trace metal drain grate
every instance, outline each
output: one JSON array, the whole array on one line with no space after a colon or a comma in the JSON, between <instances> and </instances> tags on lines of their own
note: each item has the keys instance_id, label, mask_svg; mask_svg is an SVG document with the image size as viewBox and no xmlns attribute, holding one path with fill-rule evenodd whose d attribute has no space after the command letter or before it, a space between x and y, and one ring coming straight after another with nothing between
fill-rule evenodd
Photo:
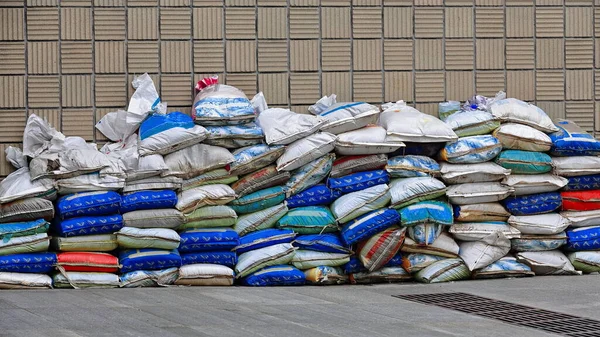
<instances>
[{"instance_id":1,"label":"metal drain grate","mask_svg":"<svg viewBox=\"0 0 600 337\"><path fill-rule=\"evenodd\" d=\"M451 293L418 294L410 295L393 295L393 297L424 304L436 306L478 316L501 321L509 324L537 329L556 334L575 337L600 337L600 321L592 319L517 304L460 292Z\"/></svg>"}]
</instances>

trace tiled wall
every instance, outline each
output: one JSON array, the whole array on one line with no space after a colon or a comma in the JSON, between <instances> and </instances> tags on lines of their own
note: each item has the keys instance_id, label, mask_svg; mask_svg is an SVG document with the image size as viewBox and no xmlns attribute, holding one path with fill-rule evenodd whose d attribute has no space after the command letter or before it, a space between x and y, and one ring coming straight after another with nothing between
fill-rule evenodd
<instances>
[{"instance_id":1,"label":"tiled wall","mask_svg":"<svg viewBox=\"0 0 600 337\"><path fill-rule=\"evenodd\" d=\"M600 0L558 0L154 0L0 0L0 149L20 142L27 114L35 113L45 117L65 134L81 136L91 141L104 142L102 135L94 131L93 125L105 113L125 107L132 90L130 82L134 75L149 72L172 110L188 111L193 95L192 84L206 74L219 74L224 81L245 90L248 96L263 90L270 105L289 106L300 112L324 94L336 93L339 100L359 100L377 103L402 99L413 103L424 112L435 112L439 101L450 99L464 99L475 93L492 95L499 90L506 90L508 95L535 102L553 116L572 118L589 131L600 130L600 118L593 117L600 108L600 45L594 41L600 33ZM10 168L1 158L0 175L8 174Z\"/></svg>"}]
</instances>

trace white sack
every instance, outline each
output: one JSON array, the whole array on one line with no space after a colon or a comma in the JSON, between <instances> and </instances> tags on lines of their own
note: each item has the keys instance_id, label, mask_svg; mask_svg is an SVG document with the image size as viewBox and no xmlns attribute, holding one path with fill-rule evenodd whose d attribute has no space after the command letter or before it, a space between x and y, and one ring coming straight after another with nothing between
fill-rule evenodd
<instances>
[{"instance_id":1,"label":"white sack","mask_svg":"<svg viewBox=\"0 0 600 337\"><path fill-rule=\"evenodd\" d=\"M440 162L440 172L445 183L452 184L472 183L479 182L485 182L498 181L510 175L511 170L503 168L503 167L495 163L491 162L472 164L452 164L445 162Z\"/></svg>"},{"instance_id":2,"label":"white sack","mask_svg":"<svg viewBox=\"0 0 600 337\"><path fill-rule=\"evenodd\" d=\"M334 201L330 206L332 213L340 223L345 223L362 215L375 210L385 207L390 201L391 197L386 184L380 184L366 189L350 193L343 195Z\"/></svg>"},{"instance_id":3,"label":"white sack","mask_svg":"<svg viewBox=\"0 0 600 337\"><path fill-rule=\"evenodd\" d=\"M320 131L338 134L358 129L377 122L380 110L376 106L362 102L353 102L335 103L316 113L310 109L316 106L309 107L309 110L315 114L327 119L327 123L322 126ZM323 100L323 99L316 103L318 104Z\"/></svg>"},{"instance_id":4,"label":"white sack","mask_svg":"<svg viewBox=\"0 0 600 337\"><path fill-rule=\"evenodd\" d=\"M387 140L386 130L380 126L372 125L360 129L339 134L335 144L335 152L342 155L358 155L381 154L393 152L406 145L401 142L392 142Z\"/></svg>"},{"instance_id":5,"label":"white sack","mask_svg":"<svg viewBox=\"0 0 600 337\"><path fill-rule=\"evenodd\" d=\"M560 250L553 250L551 251L521 252L516 255L518 261L527 265L534 271L537 276L542 275L581 275L580 271L577 272L567 257Z\"/></svg>"},{"instance_id":6,"label":"white sack","mask_svg":"<svg viewBox=\"0 0 600 337\"><path fill-rule=\"evenodd\" d=\"M568 219L557 213L551 213L547 214L534 215L522 216L511 216L508 220L509 224L520 231L524 234L543 235L550 235L559 233L565 230L570 225L570 221Z\"/></svg>"},{"instance_id":7,"label":"white sack","mask_svg":"<svg viewBox=\"0 0 600 337\"><path fill-rule=\"evenodd\" d=\"M285 152L277 161L277 170L282 171L291 171L309 163L312 161L324 156L333 150L336 137L335 135L328 133L318 133L292 143L292 144L287 147Z\"/></svg>"},{"instance_id":8,"label":"white sack","mask_svg":"<svg viewBox=\"0 0 600 337\"><path fill-rule=\"evenodd\" d=\"M495 202L505 199L515 191L512 188L501 184L497 182L486 182L482 183L471 183L449 186L446 192L446 194L451 203L458 205L475 204Z\"/></svg>"},{"instance_id":9,"label":"white sack","mask_svg":"<svg viewBox=\"0 0 600 337\"><path fill-rule=\"evenodd\" d=\"M24 131L23 138L23 154L32 158L36 157L46 150L50 148L52 144L61 144L65 141L65 136L49 125L46 121L34 114L31 114L28 118Z\"/></svg>"},{"instance_id":10,"label":"white sack","mask_svg":"<svg viewBox=\"0 0 600 337\"><path fill-rule=\"evenodd\" d=\"M511 247L510 240L505 237L502 233L497 232L489 235L478 241L468 242L464 242L460 244L460 251L459 255L463 260L469 269L471 271L485 267L493 263L503 257L509 252Z\"/></svg>"},{"instance_id":11,"label":"white sack","mask_svg":"<svg viewBox=\"0 0 600 337\"><path fill-rule=\"evenodd\" d=\"M585 175L600 174L600 157L590 156L576 156L574 157L553 157L552 159L553 173L560 176L567 177L580 176Z\"/></svg>"},{"instance_id":12,"label":"white sack","mask_svg":"<svg viewBox=\"0 0 600 337\"><path fill-rule=\"evenodd\" d=\"M125 185L125 180L124 178L107 175L102 176L92 173L64 179L60 179L56 181L57 190L59 194L67 194L92 191L114 191L122 189Z\"/></svg>"},{"instance_id":13,"label":"white sack","mask_svg":"<svg viewBox=\"0 0 600 337\"><path fill-rule=\"evenodd\" d=\"M169 168L167 172L163 173L163 176L175 176L184 179L189 179L210 171L224 167L233 162L235 157L226 149L221 147L203 144L197 144L169 154L164 157L165 164Z\"/></svg>"},{"instance_id":14,"label":"white sack","mask_svg":"<svg viewBox=\"0 0 600 337\"><path fill-rule=\"evenodd\" d=\"M433 142L446 142L459 139L450 126L433 116L422 113L416 109L406 105L402 100L394 104L385 105L385 110L380 114L379 124L387 130L388 135L393 135L396 140L407 142L416 142L420 143Z\"/></svg>"},{"instance_id":15,"label":"white sack","mask_svg":"<svg viewBox=\"0 0 600 337\"><path fill-rule=\"evenodd\" d=\"M568 181L567 179L551 174L539 174L537 175L510 175L502 181L502 184L506 185L514 189L514 195L524 195L551 192L556 191L567 185Z\"/></svg>"},{"instance_id":16,"label":"white sack","mask_svg":"<svg viewBox=\"0 0 600 337\"><path fill-rule=\"evenodd\" d=\"M404 205L403 204L426 199L431 199L431 196L443 195L446 190L446 186L440 181L432 177L414 177L410 178L405 178L395 179L391 181L389 186L391 197L391 205L396 208Z\"/></svg>"},{"instance_id":17,"label":"white sack","mask_svg":"<svg viewBox=\"0 0 600 337\"><path fill-rule=\"evenodd\" d=\"M315 133L323 125L328 121L325 118L306 114L298 114L288 109L276 108L272 108L262 112L257 118L257 123L263 130L268 145L286 145Z\"/></svg>"},{"instance_id":18,"label":"white sack","mask_svg":"<svg viewBox=\"0 0 600 337\"><path fill-rule=\"evenodd\" d=\"M196 124L194 127L188 129L181 127L174 127L156 134L139 141L138 151L140 156L145 156L153 154L160 154L165 155L170 153L187 147L201 142L207 137L207 133L206 129Z\"/></svg>"},{"instance_id":19,"label":"white sack","mask_svg":"<svg viewBox=\"0 0 600 337\"><path fill-rule=\"evenodd\" d=\"M236 197L235 191L230 186L221 184L216 184L214 185L205 185L183 191L178 194L178 201L176 205L177 209L186 214L191 212L200 207L209 206L224 205L234 200Z\"/></svg>"},{"instance_id":20,"label":"white sack","mask_svg":"<svg viewBox=\"0 0 600 337\"><path fill-rule=\"evenodd\" d=\"M508 239L520 238L521 232L517 229L512 227L505 223L499 222L467 222L465 223L456 223L449 227L449 233L451 233L455 239L463 241L476 241L481 240L493 233L501 233Z\"/></svg>"},{"instance_id":21,"label":"white sack","mask_svg":"<svg viewBox=\"0 0 600 337\"><path fill-rule=\"evenodd\" d=\"M28 167L24 167L15 171L10 174L0 182L0 204L22 199L39 196L50 196L53 192L55 188L55 180L44 178L33 181L31 181L30 173Z\"/></svg>"},{"instance_id":22,"label":"white sack","mask_svg":"<svg viewBox=\"0 0 600 337\"><path fill-rule=\"evenodd\" d=\"M27 273L0 272L0 289L15 289L38 288L52 288L52 280L50 276L43 274Z\"/></svg>"},{"instance_id":23,"label":"white sack","mask_svg":"<svg viewBox=\"0 0 600 337\"><path fill-rule=\"evenodd\" d=\"M27 158L23 153L21 149L16 147L10 146L8 146L5 150L6 157L7 161L11 163L11 165L17 169L23 168L24 167L28 167Z\"/></svg>"},{"instance_id":24,"label":"white sack","mask_svg":"<svg viewBox=\"0 0 600 337\"><path fill-rule=\"evenodd\" d=\"M181 178L173 177L165 177L156 176L147 178L133 181L126 181L125 185L123 189L123 193L128 193L137 191L148 190L161 190L165 189L170 190L180 190L182 187L183 181Z\"/></svg>"},{"instance_id":25,"label":"white sack","mask_svg":"<svg viewBox=\"0 0 600 337\"><path fill-rule=\"evenodd\" d=\"M570 222L570 227L583 227L596 226L600 225L600 210L592 210L588 211L564 211L559 213L564 217Z\"/></svg>"},{"instance_id":26,"label":"white sack","mask_svg":"<svg viewBox=\"0 0 600 337\"><path fill-rule=\"evenodd\" d=\"M509 122L523 124L530 126L546 133L556 132L558 129L553 123L551 119L543 110L536 106L514 98L508 98L493 102L490 106L491 114L498 118L504 122Z\"/></svg>"},{"instance_id":27,"label":"white sack","mask_svg":"<svg viewBox=\"0 0 600 337\"><path fill-rule=\"evenodd\" d=\"M552 145L552 141L549 136L545 134L545 133L527 125L512 123L507 123L502 125L492 133L498 139L505 149L511 149L538 152L545 152L549 151Z\"/></svg>"},{"instance_id":28,"label":"white sack","mask_svg":"<svg viewBox=\"0 0 600 337\"><path fill-rule=\"evenodd\" d=\"M183 214L179 211L175 209L153 209L149 210L140 210L129 212L123 214L123 223L125 227L144 228L164 228L175 229L184 223L185 219Z\"/></svg>"}]
</instances>

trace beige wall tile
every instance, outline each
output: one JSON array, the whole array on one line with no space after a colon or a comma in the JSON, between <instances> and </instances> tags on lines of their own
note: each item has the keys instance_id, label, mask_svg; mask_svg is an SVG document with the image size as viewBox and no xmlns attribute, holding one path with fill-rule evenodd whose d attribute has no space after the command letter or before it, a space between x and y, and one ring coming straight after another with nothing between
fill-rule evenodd
<instances>
[{"instance_id":1,"label":"beige wall tile","mask_svg":"<svg viewBox=\"0 0 600 337\"><path fill-rule=\"evenodd\" d=\"M450 7L445 9L445 36L448 38L460 38L473 37L473 8L467 7L458 7L454 8Z\"/></svg>"},{"instance_id":2,"label":"beige wall tile","mask_svg":"<svg viewBox=\"0 0 600 337\"><path fill-rule=\"evenodd\" d=\"M0 110L0 142L22 142L23 138L23 131L25 127L26 123L26 114L25 110Z\"/></svg>"},{"instance_id":3,"label":"beige wall tile","mask_svg":"<svg viewBox=\"0 0 600 337\"><path fill-rule=\"evenodd\" d=\"M484 69L488 70L493 69L504 69L504 39L478 39L476 45L476 63L477 69Z\"/></svg>"},{"instance_id":4,"label":"beige wall tile","mask_svg":"<svg viewBox=\"0 0 600 337\"><path fill-rule=\"evenodd\" d=\"M406 71L404 72L385 72L385 93L384 100L387 102L395 102L399 100L403 100L407 102L411 102L414 101L414 90L413 71Z\"/></svg>"},{"instance_id":5,"label":"beige wall tile","mask_svg":"<svg viewBox=\"0 0 600 337\"><path fill-rule=\"evenodd\" d=\"M445 100L456 100L463 101L467 98L472 96L475 92L474 73L473 71L450 71L445 73L445 79L446 95Z\"/></svg>"},{"instance_id":6,"label":"beige wall tile","mask_svg":"<svg viewBox=\"0 0 600 337\"><path fill-rule=\"evenodd\" d=\"M255 8L226 8L225 13L226 22L225 23L226 39L253 39L256 37L255 14Z\"/></svg>"},{"instance_id":7,"label":"beige wall tile","mask_svg":"<svg viewBox=\"0 0 600 337\"><path fill-rule=\"evenodd\" d=\"M89 107L93 106L92 97L92 75L67 75L62 77L62 107Z\"/></svg>"},{"instance_id":8,"label":"beige wall tile","mask_svg":"<svg viewBox=\"0 0 600 337\"><path fill-rule=\"evenodd\" d=\"M128 58L128 71L131 73L136 73L141 74L145 72L154 73L159 72L159 52L160 46L157 41L130 41L127 48ZM203 58L218 52L214 50L210 50L210 52L204 53Z\"/></svg>"},{"instance_id":9,"label":"beige wall tile","mask_svg":"<svg viewBox=\"0 0 600 337\"><path fill-rule=\"evenodd\" d=\"M158 12L157 8L128 8L128 40L153 40L158 39L159 31L158 16Z\"/></svg>"},{"instance_id":10,"label":"beige wall tile","mask_svg":"<svg viewBox=\"0 0 600 337\"><path fill-rule=\"evenodd\" d=\"M478 95L490 96L494 96L498 91L505 91L505 75L503 71L477 71L476 74L476 91Z\"/></svg>"},{"instance_id":11,"label":"beige wall tile","mask_svg":"<svg viewBox=\"0 0 600 337\"><path fill-rule=\"evenodd\" d=\"M194 72L223 72L225 69L224 51L225 49L222 41L194 41L194 55L193 59L194 65Z\"/></svg>"},{"instance_id":12,"label":"beige wall tile","mask_svg":"<svg viewBox=\"0 0 600 337\"><path fill-rule=\"evenodd\" d=\"M25 97L26 87L25 76L18 76L13 75L9 76L0 76L0 108L24 108L26 105L26 95Z\"/></svg>"},{"instance_id":13,"label":"beige wall tile","mask_svg":"<svg viewBox=\"0 0 600 337\"><path fill-rule=\"evenodd\" d=\"M59 76L29 76L27 81L28 93L28 106L34 108L41 108L60 107L60 93Z\"/></svg>"},{"instance_id":14,"label":"beige wall tile","mask_svg":"<svg viewBox=\"0 0 600 337\"><path fill-rule=\"evenodd\" d=\"M93 47L91 41L82 42L78 41L63 41L60 47L62 72L64 74L71 74L92 73L94 64L93 63L93 55L92 51ZM55 49L59 49L57 45ZM56 44L56 42L51 42Z\"/></svg>"},{"instance_id":15,"label":"beige wall tile","mask_svg":"<svg viewBox=\"0 0 600 337\"><path fill-rule=\"evenodd\" d=\"M291 73L290 80L291 102L293 104L313 104L320 98L319 81L319 73Z\"/></svg>"},{"instance_id":16,"label":"beige wall tile","mask_svg":"<svg viewBox=\"0 0 600 337\"><path fill-rule=\"evenodd\" d=\"M90 108L84 109L62 109L63 120L62 131L66 136L76 136L81 137L88 141L94 141L94 110Z\"/></svg>"},{"instance_id":17,"label":"beige wall tile","mask_svg":"<svg viewBox=\"0 0 600 337\"><path fill-rule=\"evenodd\" d=\"M92 36L92 25L91 27L92 15L91 8L70 8L61 8L61 38L64 40L91 40Z\"/></svg>"},{"instance_id":18,"label":"beige wall tile","mask_svg":"<svg viewBox=\"0 0 600 337\"><path fill-rule=\"evenodd\" d=\"M566 118L573 121L583 129L592 133L594 129L594 101L583 101L571 102L567 101L565 104Z\"/></svg>"},{"instance_id":19,"label":"beige wall tile","mask_svg":"<svg viewBox=\"0 0 600 337\"><path fill-rule=\"evenodd\" d=\"M432 70L443 69L444 58L443 45L442 40L434 40L430 39L424 40L419 39L415 41L415 69L420 70Z\"/></svg>"},{"instance_id":20,"label":"beige wall tile","mask_svg":"<svg viewBox=\"0 0 600 337\"><path fill-rule=\"evenodd\" d=\"M352 80L350 72L325 72L321 74L321 80L322 90L321 95L327 95L336 94L338 102L352 101Z\"/></svg>"},{"instance_id":21,"label":"beige wall tile","mask_svg":"<svg viewBox=\"0 0 600 337\"><path fill-rule=\"evenodd\" d=\"M125 61L125 41L104 41L95 43L95 71L99 73L124 73L126 68Z\"/></svg>"},{"instance_id":22,"label":"beige wall tile","mask_svg":"<svg viewBox=\"0 0 600 337\"><path fill-rule=\"evenodd\" d=\"M177 8L161 8L160 13L160 29L161 39L189 39L192 28L192 13L191 9Z\"/></svg>"},{"instance_id":23,"label":"beige wall tile","mask_svg":"<svg viewBox=\"0 0 600 337\"><path fill-rule=\"evenodd\" d=\"M368 7L363 8L359 7L354 9L352 13L353 17L352 25L354 38L381 38L382 34L382 8Z\"/></svg>"},{"instance_id":24,"label":"beige wall tile","mask_svg":"<svg viewBox=\"0 0 600 337\"><path fill-rule=\"evenodd\" d=\"M382 40L354 40L353 43L353 69L358 70L382 70Z\"/></svg>"},{"instance_id":25,"label":"beige wall tile","mask_svg":"<svg viewBox=\"0 0 600 337\"><path fill-rule=\"evenodd\" d=\"M534 7L507 7L506 10L506 36L515 38L534 37Z\"/></svg>"},{"instance_id":26,"label":"beige wall tile","mask_svg":"<svg viewBox=\"0 0 600 337\"><path fill-rule=\"evenodd\" d=\"M289 77L287 73L276 73L272 74L259 74L259 86L258 90L263 92L265 96L266 101L270 104L287 104L289 95L289 84L288 86Z\"/></svg>"},{"instance_id":27,"label":"beige wall tile","mask_svg":"<svg viewBox=\"0 0 600 337\"><path fill-rule=\"evenodd\" d=\"M0 22L0 40L7 41L15 41L24 39L24 23L23 18L24 12L23 8L0 8L0 17L3 19ZM33 14L28 14L28 18L34 18L44 15L39 13ZM50 28L51 30L53 24L54 12L52 12L51 19L49 20ZM31 23L31 27L36 28L38 34L40 28L38 24ZM27 38L36 37L36 33L28 36ZM56 16L56 23L58 23L58 19ZM58 36L58 32L56 30L56 37ZM30 11L34 10L33 7Z\"/></svg>"},{"instance_id":28,"label":"beige wall tile","mask_svg":"<svg viewBox=\"0 0 600 337\"><path fill-rule=\"evenodd\" d=\"M566 100L588 100L593 99L593 70L566 70Z\"/></svg>"},{"instance_id":29,"label":"beige wall tile","mask_svg":"<svg viewBox=\"0 0 600 337\"><path fill-rule=\"evenodd\" d=\"M256 71L256 41L227 41L227 72L251 72Z\"/></svg>"},{"instance_id":30,"label":"beige wall tile","mask_svg":"<svg viewBox=\"0 0 600 337\"><path fill-rule=\"evenodd\" d=\"M193 98L192 95L193 83L190 75L162 75L160 84L161 90L161 100L165 101L174 106L189 106Z\"/></svg>"},{"instance_id":31,"label":"beige wall tile","mask_svg":"<svg viewBox=\"0 0 600 337\"><path fill-rule=\"evenodd\" d=\"M537 39L536 42L537 47L536 56L536 67L542 69L559 68L563 68L564 62L564 39Z\"/></svg>"},{"instance_id":32,"label":"beige wall tile","mask_svg":"<svg viewBox=\"0 0 600 337\"><path fill-rule=\"evenodd\" d=\"M227 74L226 83L234 86L244 91L247 96L250 97L254 96L257 92L257 78L256 74Z\"/></svg>"},{"instance_id":33,"label":"beige wall tile","mask_svg":"<svg viewBox=\"0 0 600 337\"><path fill-rule=\"evenodd\" d=\"M17 75L25 73L25 65L26 61L25 56L25 42L0 42L0 75L6 75L13 74Z\"/></svg>"},{"instance_id":34,"label":"beige wall tile","mask_svg":"<svg viewBox=\"0 0 600 337\"><path fill-rule=\"evenodd\" d=\"M264 41L259 41L258 46L258 71L288 71L288 43L284 40L266 40Z\"/></svg>"},{"instance_id":35,"label":"beige wall tile","mask_svg":"<svg viewBox=\"0 0 600 337\"><path fill-rule=\"evenodd\" d=\"M127 94L126 86L125 84L127 80L125 75L95 75L95 87L96 107L119 107L124 108L127 104L128 99Z\"/></svg>"},{"instance_id":36,"label":"beige wall tile","mask_svg":"<svg viewBox=\"0 0 600 337\"><path fill-rule=\"evenodd\" d=\"M319 67L319 45L317 40L294 40L290 42L290 71L317 71Z\"/></svg>"},{"instance_id":37,"label":"beige wall tile","mask_svg":"<svg viewBox=\"0 0 600 337\"><path fill-rule=\"evenodd\" d=\"M507 90L506 92L508 97L519 97L519 99L527 101L531 101L535 100L535 75L533 70L527 70L523 71L507 71L507 75L506 84Z\"/></svg>"},{"instance_id":38,"label":"beige wall tile","mask_svg":"<svg viewBox=\"0 0 600 337\"><path fill-rule=\"evenodd\" d=\"M507 39L506 42L506 69L531 69L535 68L535 47L534 40L526 39Z\"/></svg>"},{"instance_id":39,"label":"beige wall tile","mask_svg":"<svg viewBox=\"0 0 600 337\"><path fill-rule=\"evenodd\" d=\"M318 8L310 8L294 7L289 9L290 15L289 21L290 29L290 38L295 39L305 39L318 38L320 34L319 27L319 12Z\"/></svg>"},{"instance_id":40,"label":"beige wall tile","mask_svg":"<svg viewBox=\"0 0 600 337\"><path fill-rule=\"evenodd\" d=\"M564 34L564 13L562 7L550 7L546 8L536 8L536 37L562 37Z\"/></svg>"},{"instance_id":41,"label":"beige wall tile","mask_svg":"<svg viewBox=\"0 0 600 337\"><path fill-rule=\"evenodd\" d=\"M283 39L287 38L287 33L288 29L287 22L287 18L288 12L286 8L258 8L258 39Z\"/></svg>"},{"instance_id":42,"label":"beige wall tile","mask_svg":"<svg viewBox=\"0 0 600 337\"><path fill-rule=\"evenodd\" d=\"M444 34L444 12L442 8L418 7L414 9L414 34L416 38L441 38Z\"/></svg>"},{"instance_id":43,"label":"beige wall tile","mask_svg":"<svg viewBox=\"0 0 600 337\"><path fill-rule=\"evenodd\" d=\"M352 66L351 62L352 50L351 40L322 40L322 46L321 48L322 52L321 59L323 71L332 71L339 70L337 71L350 70Z\"/></svg>"},{"instance_id":44,"label":"beige wall tile","mask_svg":"<svg viewBox=\"0 0 600 337\"><path fill-rule=\"evenodd\" d=\"M321 34L323 38L333 38L337 39L344 38L350 38L351 34L351 14L350 8L338 7L323 7L321 10Z\"/></svg>"},{"instance_id":45,"label":"beige wall tile","mask_svg":"<svg viewBox=\"0 0 600 337\"><path fill-rule=\"evenodd\" d=\"M358 101L370 102L373 103L382 101L383 97L382 83L383 83L383 72L353 72L353 100Z\"/></svg>"},{"instance_id":46,"label":"beige wall tile","mask_svg":"<svg viewBox=\"0 0 600 337\"><path fill-rule=\"evenodd\" d=\"M416 72L415 77L415 96L417 102L438 102L443 101L445 96L444 79L444 72Z\"/></svg>"},{"instance_id":47,"label":"beige wall tile","mask_svg":"<svg viewBox=\"0 0 600 337\"><path fill-rule=\"evenodd\" d=\"M59 12L58 8L43 8L32 8L27 10L27 37L29 41L42 40L58 40L59 36ZM21 18L21 16L16 17L17 13L22 15L22 11L8 11L5 13L0 13L5 17L4 15L8 15L7 25ZM8 28L7 33L3 33L3 35L22 36L14 29L19 29L18 27ZM13 32L9 32L11 28Z\"/></svg>"},{"instance_id":48,"label":"beige wall tile","mask_svg":"<svg viewBox=\"0 0 600 337\"><path fill-rule=\"evenodd\" d=\"M567 7L565 10L565 20L566 30L565 32L567 37L591 37L593 34L593 16L590 14L594 11L592 7Z\"/></svg>"},{"instance_id":49,"label":"beige wall tile","mask_svg":"<svg viewBox=\"0 0 600 337\"><path fill-rule=\"evenodd\" d=\"M96 8L94 11L94 36L95 40L124 40L126 37L126 12L124 8Z\"/></svg>"},{"instance_id":50,"label":"beige wall tile","mask_svg":"<svg viewBox=\"0 0 600 337\"><path fill-rule=\"evenodd\" d=\"M413 70L413 40L384 40L384 59L385 63L384 66L385 70Z\"/></svg>"},{"instance_id":51,"label":"beige wall tile","mask_svg":"<svg viewBox=\"0 0 600 337\"><path fill-rule=\"evenodd\" d=\"M384 37L389 38L408 38L413 36L413 9L410 7L384 7L383 11L384 17L383 27L384 33Z\"/></svg>"},{"instance_id":52,"label":"beige wall tile","mask_svg":"<svg viewBox=\"0 0 600 337\"><path fill-rule=\"evenodd\" d=\"M594 41L591 39L565 39L565 60L567 68L592 68L594 65Z\"/></svg>"},{"instance_id":53,"label":"beige wall tile","mask_svg":"<svg viewBox=\"0 0 600 337\"><path fill-rule=\"evenodd\" d=\"M193 8L193 39L219 39L223 38L223 8L218 8L209 7L205 8Z\"/></svg>"},{"instance_id":54,"label":"beige wall tile","mask_svg":"<svg viewBox=\"0 0 600 337\"><path fill-rule=\"evenodd\" d=\"M191 52L192 44L190 41L161 41L161 71L167 73L173 73L192 72L192 67Z\"/></svg>"},{"instance_id":55,"label":"beige wall tile","mask_svg":"<svg viewBox=\"0 0 600 337\"><path fill-rule=\"evenodd\" d=\"M563 119L566 117L565 110L565 102L549 102L537 101L536 104L539 107L547 113L549 117L553 120L559 119Z\"/></svg>"},{"instance_id":56,"label":"beige wall tile","mask_svg":"<svg viewBox=\"0 0 600 337\"><path fill-rule=\"evenodd\" d=\"M538 70L536 73L536 100L564 100L565 96L565 76L562 71L554 70Z\"/></svg>"},{"instance_id":57,"label":"beige wall tile","mask_svg":"<svg viewBox=\"0 0 600 337\"><path fill-rule=\"evenodd\" d=\"M474 41L471 39L461 39L459 40L446 40L445 49L445 57L446 69L451 70L472 70L475 66L475 54Z\"/></svg>"},{"instance_id":58,"label":"beige wall tile","mask_svg":"<svg viewBox=\"0 0 600 337\"><path fill-rule=\"evenodd\" d=\"M503 37L504 35L505 27L504 12L503 8L481 7L476 7L476 25L475 29L477 38L486 38Z\"/></svg>"}]
</instances>

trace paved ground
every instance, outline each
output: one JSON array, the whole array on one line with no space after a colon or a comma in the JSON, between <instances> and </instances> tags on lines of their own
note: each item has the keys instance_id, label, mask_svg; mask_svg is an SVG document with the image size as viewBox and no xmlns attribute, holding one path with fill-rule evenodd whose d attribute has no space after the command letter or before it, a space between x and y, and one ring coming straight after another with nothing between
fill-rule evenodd
<instances>
[{"instance_id":1,"label":"paved ground","mask_svg":"<svg viewBox=\"0 0 600 337\"><path fill-rule=\"evenodd\" d=\"M600 275L585 276L565 276L479 281L466 281L439 285L401 284L366 286L251 288L182 287L162 288L28 291L0 291L0 336L202 336L236 337L265 336L410 336L553 336L536 330L518 327L445 309L412 303L392 297L391 295L459 291L592 318L600 319Z\"/></svg>"}]
</instances>

